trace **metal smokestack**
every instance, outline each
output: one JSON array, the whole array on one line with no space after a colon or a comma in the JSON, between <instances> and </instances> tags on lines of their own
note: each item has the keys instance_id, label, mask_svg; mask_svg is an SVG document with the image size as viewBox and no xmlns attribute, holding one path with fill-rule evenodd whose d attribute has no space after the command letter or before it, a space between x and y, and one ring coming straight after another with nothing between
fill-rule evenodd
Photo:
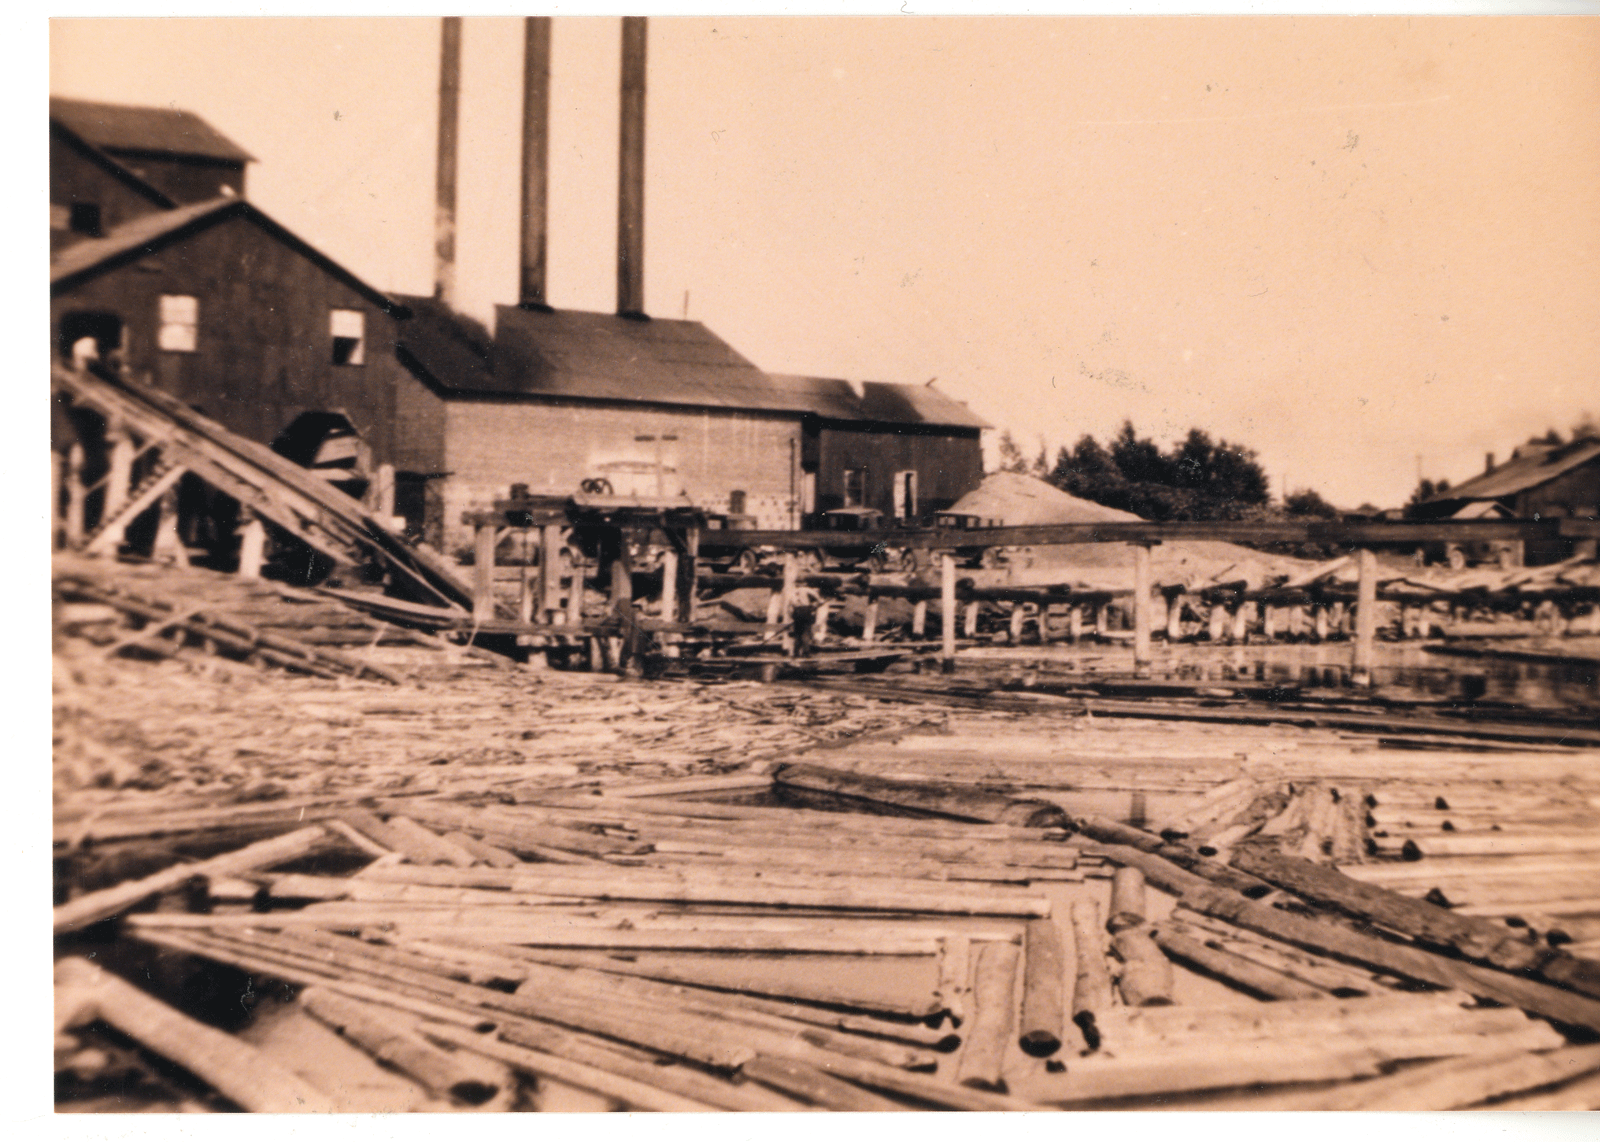
<instances>
[{"instance_id":1,"label":"metal smokestack","mask_svg":"<svg viewBox=\"0 0 1600 1142\"><path fill-rule=\"evenodd\" d=\"M546 278L548 223L548 159L550 98L551 16L525 18L521 259L520 268L519 303L523 308L546 309Z\"/></svg>"},{"instance_id":2,"label":"metal smokestack","mask_svg":"<svg viewBox=\"0 0 1600 1142\"><path fill-rule=\"evenodd\" d=\"M455 299L455 256L457 145L461 59L461 17L444 17L442 21L436 195L435 253L435 298L453 307Z\"/></svg>"},{"instance_id":3,"label":"metal smokestack","mask_svg":"<svg viewBox=\"0 0 1600 1142\"><path fill-rule=\"evenodd\" d=\"M644 318L643 289L644 123L645 119L646 17L624 17L622 21L621 52L621 109L620 113L617 313L621 316Z\"/></svg>"}]
</instances>

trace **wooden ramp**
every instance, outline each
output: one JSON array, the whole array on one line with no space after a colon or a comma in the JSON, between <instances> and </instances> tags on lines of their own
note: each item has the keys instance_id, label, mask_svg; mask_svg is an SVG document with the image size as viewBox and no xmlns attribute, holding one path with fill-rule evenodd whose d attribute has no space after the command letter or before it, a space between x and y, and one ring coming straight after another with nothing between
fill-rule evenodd
<instances>
[{"instance_id":1,"label":"wooden ramp","mask_svg":"<svg viewBox=\"0 0 1600 1142\"><path fill-rule=\"evenodd\" d=\"M424 601L451 607L470 607L471 588L443 558L402 541L356 500L265 446L234 433L164 393L129 378L70 369L53 367L51 379L58 392L69 394L74 404L94 410L138 441L138 453L121 461L113 455L101 523L91 532L69 537L70 545L90 553L115 551L128 524L189 472L339 564L360 563L375 559L389 571L396 586ZM136 486L127 486L136 459L151 470Z\"/></svg>"}]
</instances>

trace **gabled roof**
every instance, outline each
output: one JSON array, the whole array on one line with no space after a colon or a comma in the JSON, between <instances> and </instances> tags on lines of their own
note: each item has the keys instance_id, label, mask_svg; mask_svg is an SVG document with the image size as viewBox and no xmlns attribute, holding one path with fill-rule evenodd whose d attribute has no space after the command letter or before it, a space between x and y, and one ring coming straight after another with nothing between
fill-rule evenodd
<instances>
[{"instance_id":1,"label":"gabled roof","mask_svg":"<svg viewBox=\"0 0 1600 1142\"><path fill-rule=\"evenodd\" d=\"M1585 439L1562 446L1524 446L1513 459L1486 473L1433 497L1430 503L1469 500L1493 500L1515 495L1547 483L1573 470L1600 458L1600 440Z\"/></svg>"},{"instance_id":2,"label":"gabled roof","mask_svg":"<svg viewBox=\"0 0 1600 1142\"><path fill-rule=\"evenodd\" d=\"M254 161L254 157L217 131L194 113L177 109L129 106L50 97L50 120L60 122L89 144L113 153L134 153L194 157L237 164Z\"/></svg>"},{"instance_id":3,"label":"gabled roof","mask_svg":"<svg viewBox=\"0 0 1600 1142\"><path fill-rule=\"evenodd\" d=\"M97 238L86 239L52 254L50 276L52 297L69 291L81 282L133 262L186 239L226 220L239 219L254 224L276 240L301 254L397 320L409 316L409 311L390 297L368 285L326 255L315 249L246 201L226 196L134 218Z\"/></svg>"},{"instance_id":4,"label":"gabled roof","mask_svg":"<svg viewBox=\"0 0 1600 1142\"><path fill-rule=\"evenodd\" d=\"M927 385L911 385L868 381L856 386L844 380L776 374L774 382L812 393L817 405L812 411L831 419L878 423L985 429L992 427L960 402Z\"/></svg>"},{"instance_id":5,"label":"gabled roof","mask_svg":"<svg viewBox=\"0 0 1600 1142\"><path fill-rule=\"evenodd\" d=\"M665 319L637 320L601 313L568 310L536 311L509 306L497 307L497 330L491 342L483 329L429 297L402 297L415 316L401 331L401 353L441 391L463 395L525 396L801 413L811 410L804 400L774 384L771 378L700 323Z\"/></svg>"},{"instance_id":6,"label":"gabled roof","mask_svg":"<svg viewBox=\"0 0 1600 1142\"><path fill-rule=\"evenodd\" d=\"M446 394L617 401L815 415L834 420L988 428L961 404L925 387L867 383L860 395L844 380L765 373L699 322L659 319L643 321L594 312L497 307L497 328L493 338L482 326L429 297L399 296L413 314L400 331L400 357L429 384Z\"/></svg>"},{"instance_id":7,"label":"gabled roof","mask_svg":"<svg viewBox=\"0 0 1600 1142\"><path fill-rule=\"evenodd\" d=\"M52 119L50 126L52 136L76 153L159 208L170 209L177 205L176 201L124 166L105 152L86 141L61 122Z\"/></svg>"}]
</instances>

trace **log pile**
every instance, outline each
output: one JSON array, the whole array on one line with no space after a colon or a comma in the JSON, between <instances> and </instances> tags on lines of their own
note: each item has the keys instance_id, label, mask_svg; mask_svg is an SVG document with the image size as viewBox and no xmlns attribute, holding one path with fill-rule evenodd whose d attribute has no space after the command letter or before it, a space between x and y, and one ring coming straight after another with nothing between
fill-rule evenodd
<instances>
[{"instance_id":1,"label":"log pile","mask_svg":"<svg viewBox=\"0 0 1600 1142\"><path fill-rule=\"evenodd\" d=\"M187 1071L194 1107L302 1105L349 1111L508 1109L979 1109L1211 1106L1278 1108L1598 1107L1595 845L1600 793L1589 750L1539 741L1353 730L1341 724L1120 717L1115 701L990 686L966 695L917 675L921 688L622 680L567 673L440 664L423 688L364 677L245 670L229 680L170 659L106 658L74 638L57 653L58 1072L89 1093L111 1065ZM206 992L226 992L231 1022L193 1003Z\"/></svg>"},{"instance_id":2,"label":"log pile","mask_svg":"<svg viewBox=\"0 0 1600 1142\"><path fill-rule=\"evenodd\" d=\"M1175 826L1204 827L1260 796L1249 778L1174 797L1165 834L1106 819L1064 782L1048 798L981 782L911 781L788 762L726 775L512 788L490 798L429 793L349 799L277 839L68 900L56 910L67 951L115 914L122 934L183 963L221 965L284 984L283 1017L307 1021L411 1083L407 1107L701 1110L1086 1108L1185 1098L1242 1104L1445 1109L1512 1097L1589 1101L1600 1054L1581 1043L1600 1028L1600 966L1491 920L1465 917L1271 848L1235 847L1230 864L1202 853ZM160 1001L67 959L57 973L65 992L112 998L71 1004L63 1033L97 1018L184 1066ZM274 1107L317 1074L263 1069L232 1102ZM344 1086L323 1080L320 1108L370 1109ZM249 1058L243 1041L211 1057Z\"/></svg>"}]
</instances>

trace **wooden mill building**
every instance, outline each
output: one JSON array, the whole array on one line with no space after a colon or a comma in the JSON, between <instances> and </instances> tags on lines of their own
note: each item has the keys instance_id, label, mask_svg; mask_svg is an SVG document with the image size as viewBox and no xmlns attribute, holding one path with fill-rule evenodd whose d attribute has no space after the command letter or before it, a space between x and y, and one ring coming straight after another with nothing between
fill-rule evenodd
<instances>
[{"instance_id":1,"label":"wooden mill building","mask_svg":"<svg viewBox=\"0 0 1600 1142\"><path fill-rule=\"evenodd\" d=\"M497 308L494 332L452 310L446 289L432 299L391 296L364 282L243 199L248 154L188 112L52 102L52 348L64 364L86 356L159 387L239 433L310 463L318 445L300 438L341 426L359 440L359 465L393 489L392 509L413 533L452 553L471 544L465 514L488 508L520 484L533 494L570 495L587 486L626 496L671 498L763 528L798 528L834 507L865 506L907 520L947 507L981 480L980 419L931 388L767 374L699 322L647 318L631 303L614 315L553 309L537 301Z\"/></svg>"},{"instance_id":2,"label":"wooden mill building","mask_svg":"<svg viewBox=\"0 0 1600 1142\"><path fill-rule=\"evenodd\" d=\"M1424 507L1427 518L1462 516L1477 507L1493 505L1509 518L1565 518L1600 519L1600 438L1582 437L1565 444L1531 442L1516 447L1510 460L1497 465L1492 454L1486 458L1485 472L1432 498ZM1580 554L1594 556L1594 540L1556 539L1527 545L1524 560L1531 565L1554 562Z\"/></svg>"}]
</instances>

